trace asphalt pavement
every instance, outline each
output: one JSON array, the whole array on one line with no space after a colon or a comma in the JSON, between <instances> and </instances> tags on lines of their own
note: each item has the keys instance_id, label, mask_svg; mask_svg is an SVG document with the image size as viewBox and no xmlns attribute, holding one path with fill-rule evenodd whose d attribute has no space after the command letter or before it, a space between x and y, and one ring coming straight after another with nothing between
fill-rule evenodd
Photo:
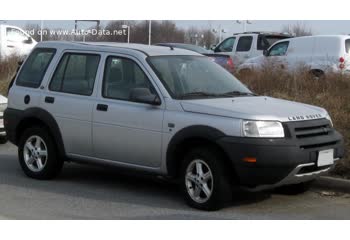
<instances>
[{"instance_id":1,"label":"asphalt pavement","mask_svg":"<svg viewBox=\"0 0 350 240\"><path fill-rule=\"evenodd\" d=\"M62 172L56 179L48 181L42 181L31 179L25 176L18 163L16 147L8 143L0 146L0 219L350 219L350 194L336 192L314 188L304 194L295 196L272 192L254 193L239 193L234 196L234 200L224 209L214 212L206 212L193 209L185 205L176 185L153 177L138 175L126 174L125 170L108 169L100 167L70 163L65 164Z\"/></svg>"}]
</instances>

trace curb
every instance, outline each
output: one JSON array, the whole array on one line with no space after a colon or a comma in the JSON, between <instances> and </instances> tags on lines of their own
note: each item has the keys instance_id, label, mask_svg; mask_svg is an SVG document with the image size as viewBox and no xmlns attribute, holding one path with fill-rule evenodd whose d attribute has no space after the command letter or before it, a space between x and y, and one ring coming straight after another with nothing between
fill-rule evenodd
<instances>
[{"instance_id":1,"label":"curb","mask_svg":"<svg viewBox=\"0 0 350 240\"><path fill-rule=\"evenodd\" d=\"M341 192L346 193L350 193L350 180L342 179L333 177L325 176L320 176L313 184L313 186L317 188L324 189Z\"/></svg>"}]
</instances>

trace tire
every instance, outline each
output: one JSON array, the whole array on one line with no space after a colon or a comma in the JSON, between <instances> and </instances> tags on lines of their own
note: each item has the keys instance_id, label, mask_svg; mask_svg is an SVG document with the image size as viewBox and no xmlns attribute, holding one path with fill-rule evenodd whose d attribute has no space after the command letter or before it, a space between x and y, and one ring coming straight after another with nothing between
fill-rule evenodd
<instances>
[{"instance_id":1,"label":"tire","mask_svg":"<svg viewBox=\"0 0 350 240\"><path fill-rule=\"evenodd\" d=\"M313 181L309 181L296 184L288 185L283 186L277 189L278 192L283 194L290 195L297 195L302 194L306 192L310 189L312 184L315 181L311 180Z\"/></svg>"},{"instance_id":2,"label":"tire","mask_svg":"<svg viewBox=\"0 0 350 240\"><path fill-rule=\"evenodd\" d=\"M4 144L7 143L7 138L5 137L0 137L0 144Z\"/></svg>"},{"instance_id":3,"label":"tire","mask_svg":"<svg viewBox=\"0 0 350 240\"><path fill-rule=\"evenodd\" d=\"M45 180L54 178L61 170L63 166L63 160L58 156L56 147L53 139L48 132L48 128L38 127L33 127L25 130L22 135L19 142L18 151L19 162L24 173L28 176L35 179Z\"/></svg>"},{"instance_id":4,"label":"tire","mask_svg":"<svg viewBox=\"0 0 350 240\"><path fill-rule=\"evenodd\" d=\"M232 198L232 191L230 178L227 169L224 164L221 153L211 148L200 147L190 151L185 155L181 170L181 187L186 203L190 206L202 210L212 211L217 210L223 207L225 203L229 202ZM200 167L203 174L195 175L199 173L196 167ZM211 178L207 177L211 174Z\"/></svg>"}]
</instances>

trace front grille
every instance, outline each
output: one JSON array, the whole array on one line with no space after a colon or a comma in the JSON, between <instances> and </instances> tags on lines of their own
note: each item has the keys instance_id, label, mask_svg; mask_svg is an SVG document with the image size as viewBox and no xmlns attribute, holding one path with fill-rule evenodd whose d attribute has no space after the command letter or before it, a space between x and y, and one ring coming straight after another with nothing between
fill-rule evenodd
<instances>
[{"instance_id":1,"label":"front grille","mask_svg":"<svg viewBox=\"0 0 350 240\"><path fill-rule=\"evenodd\" d=\"M318 120L299 121L293 122L289 122L285 124L285 128L288 129L288 135L296 140L297 145L302 149L310 149L321 148L336 145L338 142L332 136L334 133L334 129L330 124L329 120L325 119L316 119Z\"/></svg>"},{"instance_id":2,"label":"front grille","mask_svg":"<svg viewBox=\"0 0 350 240\"><path fill-rule=\"evenodd\" d=\"M324 124L324 125L311 126L307 127L299 127L294 129L295 133L295 136L298 138L305 138L318 136L327 135L332 130L328 124Z\"/></svg>"}]
</instances>

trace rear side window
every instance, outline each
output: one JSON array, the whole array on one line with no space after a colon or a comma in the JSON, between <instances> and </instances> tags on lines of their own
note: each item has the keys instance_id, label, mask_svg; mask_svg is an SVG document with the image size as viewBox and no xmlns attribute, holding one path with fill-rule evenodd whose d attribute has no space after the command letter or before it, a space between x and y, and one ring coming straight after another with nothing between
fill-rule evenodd
<instances>
[{"instance_id":1,"label":"rear side window","mask_svg":"<svg viewBox=\"0 0 350 240\"><path fill-rule=\"evenodd\" d=\"M345 42L346 49L346 53L349 53L350 55L350 39L347 39Z\"/></svg>"},{"instance_id":2,"label":"rear side window","mask_svg":"<svg viewBox=\"0 0 350 240\"><path fill-rule=\"evenodd\" d=\"M99 63L100 57L101 56L93 54L71 53L66 53L61 59L59 64L56 69L53 77L50 84L49 89L52 91L62 92L80 95L91 95L93 91L96 75Z\"/></svg>"},{"instance_id":3,"label":"rear side window","mask_svg":"<svg viewBox=\"0 0 350 240\"><path fill-rule=\"evenodd\" d=\"M244 37L240 37L237 45L236 51L239 52L249 51L251 49L253 38L252 36L242 36Z\"/></svg>"},{"instance_id":4,"label":"rear side window","mask_svg":"<svg viewBox=\"0 0 350 240\"><path fill-rule=\"evenodd\" d=\"M55 49L41 48L36 48L30 55L24 64L20 72L16 81L16 85L21 86L34 88L38 88L40 85L48 67L56 51Z\"/></svg>"}]
</instances>

